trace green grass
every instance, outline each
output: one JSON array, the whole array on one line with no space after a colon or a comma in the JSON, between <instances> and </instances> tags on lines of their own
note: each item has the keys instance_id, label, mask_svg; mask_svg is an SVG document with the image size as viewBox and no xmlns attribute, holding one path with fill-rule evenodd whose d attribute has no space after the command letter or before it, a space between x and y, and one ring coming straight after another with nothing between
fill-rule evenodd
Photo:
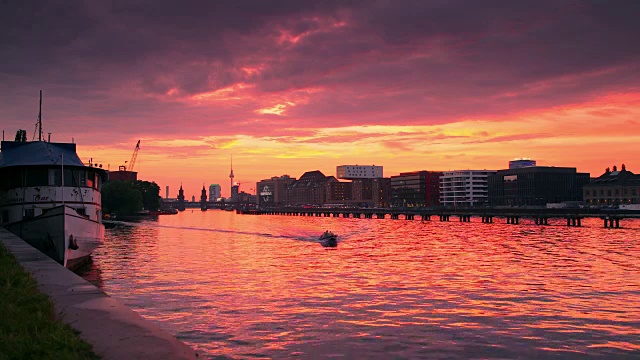
<instances>
[{"instance_id":1,"label":"green grass","mask_svg":"<svg viewBox=\"0 0 640 360\"><path fill-rule=\"evenodd\" d=\"M91 345L80 339L76 331L56 318L51 300L37 289L37 284L0 242L0 360L11 359L99 359L97 355L93 353Z\"/></svg>"}]
</instances>

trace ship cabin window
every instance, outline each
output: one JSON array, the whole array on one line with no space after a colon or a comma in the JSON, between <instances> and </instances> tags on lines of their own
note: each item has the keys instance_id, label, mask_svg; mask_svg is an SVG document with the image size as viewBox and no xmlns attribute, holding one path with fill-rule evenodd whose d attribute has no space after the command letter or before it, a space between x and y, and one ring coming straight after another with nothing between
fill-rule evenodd
<instances>
[{"instance_id":1,"label":"ship cabin window","mask_svg":"<svg viewBox=\"0 0 640 360\"><path fill-rule=\"evenodd\" d=\"M86 171L82 170L77 170L73 172L77 172L78 176L78 181L79 179L78 185L83 187L88 185L86 184L87 176Z\"/></svg>"},{"instance_id":2,"label":"ship cabin window","mask_svg":"<svg viewBox=\"0 0 640 360\"><path fill-rule=\"evenodd\" d=\"M25 184L27 187L46 186L48 183L48 168L27 168L25 172Z\"/></svg>"},{"instance_id":3,"label":"ship cabin window","mask_svg":"<svg viewBox=\"0 0 640 360\"><path fill-rule=\"evenodd\" d=\"M94 181L95 175L94 171L89 170L89 171L86 172L86 186L92 188L94 187Z\"/></svg>"},{"instance_id":4,"label":"ship cabin window","mask_svg":"<svg viewBox=\"0 0 640 360\"><path fill-rule=\"evenodd\" d=\"M74 179L72 169L66 168L64 170L64 183L63 183L65 187L72 187L77 186L77 179Z\"/></svg>"},{"instance_id":5,"label":"ship cabin window","mask_svg":"<svg viewBox=\"0 0 640 360\"><path fill-rule=\"evenodd\" d=\"M9 169L9 188L18 188L23 186L23 173L22 169Z\"/></svg>"},{"instance_id":6,"label":"ship cabin window","mask_svg":"<svg viewBox=\"0 0 640 360\"><path fill-rule=\"evenodd\" d=\"M52 168L54 169L49 169L49 186L61 186L62 184L62 179L61 172L62 174L61 168Z\"/></svg>"},{"instance_id":7,"label":"ship cabin window","mask_svg":"<svg viewBox=\"0 0 640 360\"><path fill-rule=\"evenodd\" d=\"M10 189L9 169L4 169L6 170L0 171L0 191L6 191Z\"/></svg>"},{"instance_id":8,"label":"ship cabin window","mask_svg":"<svg viewBox=\"0 0 640 360\"><path fill-rule=\"evenodd\" d=\"M86 208L82 207L81 208L77 208L75 209L78 214L85 216L87 216L86 213Z\"/></svg>"}]
</instances>

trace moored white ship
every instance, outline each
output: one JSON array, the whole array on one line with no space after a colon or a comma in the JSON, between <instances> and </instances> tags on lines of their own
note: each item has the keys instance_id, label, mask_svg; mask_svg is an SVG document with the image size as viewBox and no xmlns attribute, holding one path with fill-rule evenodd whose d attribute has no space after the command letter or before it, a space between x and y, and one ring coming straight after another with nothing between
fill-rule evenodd
<instances>
[{"instance_id":1,"label":"moored white ship","mask_svg":"<svg viewBox=\"0 0 640 360\"><path fill-rule=\"evenodd\" d=\"M96 247L102 243L104 236L101 209L101 186L106 177L106 172L100 168L84 165L76 153L76 143L55 143L43 141L26 142L23 137L22 141L1 141L0 148L0 225L4 227L68 268L72 268L86 260Z\"/></svg>"}]
</instances>

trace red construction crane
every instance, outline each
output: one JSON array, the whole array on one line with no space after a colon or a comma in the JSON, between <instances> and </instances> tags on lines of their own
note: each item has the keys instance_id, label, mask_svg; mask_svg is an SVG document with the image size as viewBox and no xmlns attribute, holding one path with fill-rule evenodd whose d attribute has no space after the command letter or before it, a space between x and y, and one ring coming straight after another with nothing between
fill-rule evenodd
<instances>
[{"instance_id":1,"label":"red construction crane","mask_svg":"<svg viewBox=\"0 0 640 360\"><path fill-rule=\"evenodd\" d=\"M134 167L137 157L138 152L140 148L140 140L138 140L128 165L129 166L125 165L119 167L119 170L124 171L133 171Z\"/></svg>"}]
</instances>

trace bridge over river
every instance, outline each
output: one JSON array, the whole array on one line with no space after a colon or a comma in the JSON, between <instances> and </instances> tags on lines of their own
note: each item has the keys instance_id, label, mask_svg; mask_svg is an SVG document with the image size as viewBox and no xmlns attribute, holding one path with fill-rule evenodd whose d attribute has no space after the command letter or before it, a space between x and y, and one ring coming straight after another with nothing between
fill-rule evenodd
<instances>
[{"instance_id":1,"label":"bridge over river","mask_svg":"<svg viewBox=\"0 0 640 360\"><path fill-rule=\"evenodd\" d=\"M580 208L576 209L570 208L557 209L541 208L476 208L454 209L411 209L389 208L313 208L291 207L280 207L280 208L237 210L238 214L263 215L271 215L333 217L376 219L400 219L413 220L417 218L423 220L430 220L434 217L440 221L451 221L452 217L461 222L470 222L472 217L479 217L483 223L493 223L495 219L502 219L509 224L519 224L521 218L530 218L538 225L548 225L548 220L552 218L566 219L567 226L581 226L583 218L600 218L605 228L620 228L620 220L640 218L640 211L636 210L601 209Z\"/></svg>"}]
</instances>

